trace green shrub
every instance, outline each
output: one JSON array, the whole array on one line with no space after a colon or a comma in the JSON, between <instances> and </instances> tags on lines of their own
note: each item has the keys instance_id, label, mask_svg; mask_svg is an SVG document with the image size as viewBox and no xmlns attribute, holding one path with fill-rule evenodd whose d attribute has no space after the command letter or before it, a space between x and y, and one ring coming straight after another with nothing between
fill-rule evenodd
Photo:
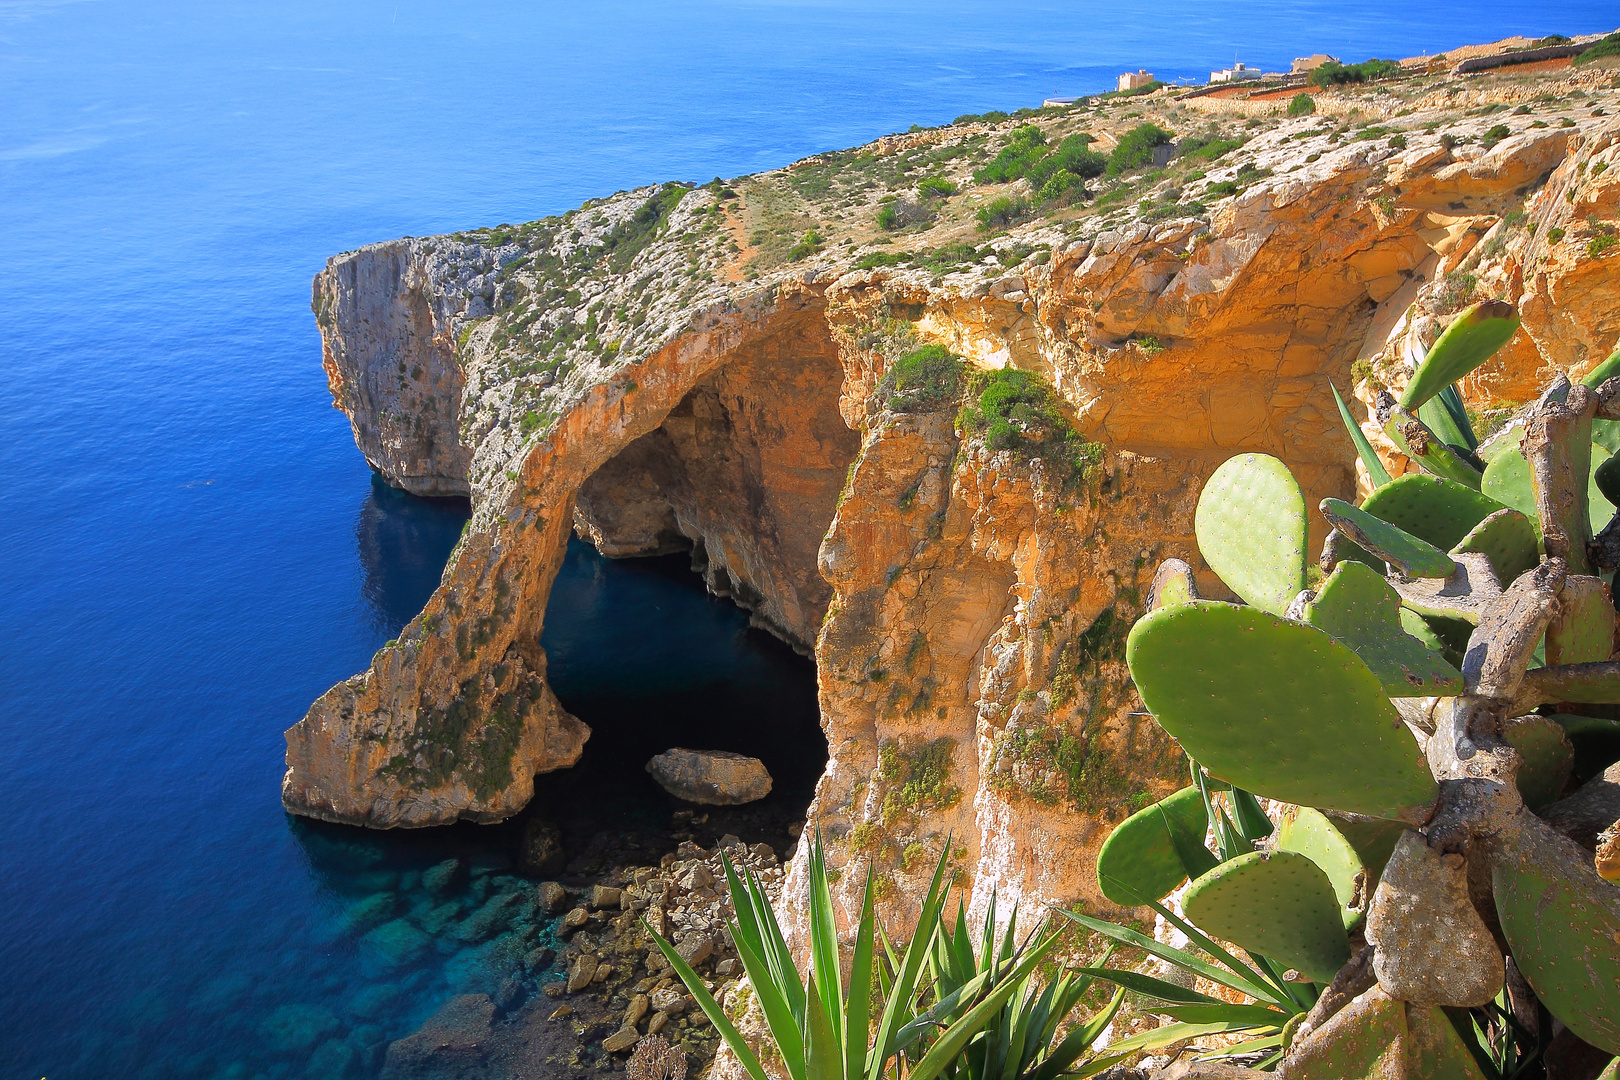
<instances>
[{"instance_id":1,"label":"green shrub","mask_svg":"<svg viewBox=\"0 0 1620 1080\"><path fill-rule=\"evenodd\" d=\"M1484 135L1481 141L1483 146L1488 147L1493 146L1510 135L1510 130L1505 124L1497 124L1490 128Z\"/></svg>"},{"instance_id":2,"label":"green shrub","mask_svg":"<svg viewBox=\"0 0 1620 1080\"><path fill-rule=\"evenodd\" d=\"M1404 134L1391 135L1387 145L1392 149L1403 149L1407 148L1407 140Z\"/></svg>"},{"instance_id":3,"label":"green shrub","mask_svg":"<svg viewBox=\"0 0 1620 1080\"><path fill-rule=\"evenodd\" d=\"M904 354L895 361L879 384L877 396L891 412L916 413L937 411L954 405L960 396L964 379L964 363L942 345L930 344Z\"/></svg>"},{"instance_id":4,"label":"green shrub","mask_svg":"<svg viewBox=\"0 0 1620 1080\"><path fill-rule=\"evenodd\" d=\"M981 114L963 114L952 121L952 126L974 123L997 123L1011 118L1008 113L998 110L992 110Z\"/></svg>"},{"instance_id":5,"label":"green shrub","mask_svg":"<svg viewBox=\"0 0 1620 1080\"><path fill-rule=\"evenodd\" d=\"M904 198L897 198L882 204L876 216L876 224L885 231L891 231L915 224L921 224L933 221L935 216L932 211L920 204Z\"/></svg>"},{"instance_id":6,"label":"green shrub","mask_svg":"<svg viewBox=\"0 0 1620 1080\"><path fill-rule=\"evenodd\" d=\"M956 193L957 189L955 184L946 178L938 176L926 178L918 183L917 190L920 196L924 197L945 198Z\"/></svg>"},{"instance_id":7,"label":"green shrub","mask_svg":"<svg viewBox=\"0 0 1620 1080\"><path fill-rule=\"evenodd\" d=\"M1178 147L1179 156L1191 160L1203 160L1212 161L1244 145L1246 140L1241 138L1211 138L1207 139L1194 137L1183 140Z\"/></svg>"},{"instance_id":8,"label":"green shrub","mask_svg":"<svg viewBox=\"0 0 1620 1080\"><path fill-rule=\"evenodd\" d=\"M1549 242L1555 244L1561 241L1565 235L1565 230L1558 227L1554 227L1548 230L1547 237Z\"/></svg>"},{"instance_id":9,"label":"green shrub","mask_svg":"<svg viewBox=\"0 0 1620 1080\"><path fill-rule=\"evenodd\" d=\"M1313 97L1305 93L1298 93L1290 100L1287 110L1288 117L1296 117L1314 114L1316 110L1316 105Z\"/></svg>"},{"instance_id":10,"label":"green shrub","mask_svg":"<svg viewBox=\"0 0 1620 1080\"><path fill-rule=\"evenodd\" d=\"M1003 196L991 200L978 210L976 217L979 229L988 230L1005 227L1020 221L1029 216L1031 208L1026 199Z\"/></svg>"},{"instance_id":11,"label":"green shrub","mask_svg":"<svg viewBox=\"0 0 1620 1080\"><path fill-rule=\"evenodd\" d=\"M1117 176L1124 172L1152 164L1154 149L1171 141L1172 134L1151 123L1143 123L1123 135L1107 161L1106 171L1109 176Z\"/></svg>"},{"instance_id":12,"label":"green shrub","mask_svg":"<svg viewBox=\"0 0 1620 1080\"><path fill-rule=\"evenodd\" d=\"M957 425L964 434L982 433L985 446L994 451L1013 451L1029 459L1039 459L1059 474L1064 487L1085 478L1101 459L1105 448L1082 438L1059 409L1053 389L1033 373L1005 367L995 371L975 373L969 383L967 400L958 416Z\"/></svg>"},{"instance_id":13,"label":"green shrub","mask_svg":"<svg viewBox=\"0 0 1620 1080\"><path fill-rule=\"evenodd\" d=\"M1596 42L1590 47L1575 57L1573 61L1574 65L1581 65L1603 57L1612 56L1620 56L1620 31L1609 35Z\"/></svg>"},{"instance_id":14,"label":"green shrub","mask_svg":"<svg viewBox=\"0 0 1620 1080\"><path fill-rule=\"evenodd\" d=\"M1015 130L1010 138L992 161L973 173L976 183L1005 183L1021 178L1035 161L1049 153L1044 135L1040 128L1034 125L1026 125Z\"/></svg>"},{"instance_id":15,"label":"green shrub","mask_svg":"<svg viewBox=\"0 0 1620 1080\"><path fill-rule=\"evenodd\" d=\"M1308 81L1311 86L1327 86L1351 83L1362 83L1400 75L1401 69L1397 61L1373 58L1359 64L1347 65L1331 61L1323 64L1312 71Z\"/></svg>"},{"instance_id":16,"label":"green shrub","mask_svg":"<svg viewBox=\"0 0 1620 1080\"><path fill-rule=\"evenodd\" d=\"M902 252L873 252L861 257L855 264L856 269L868 269L895 266L909 261L911 254Z\"/></svg>"},{"instance_id":17,"label":"green shrub","mask_svg":"<svg viewBox=\"0 0 1620 1080\"><path fill-rule=\"evenodd\" d=\"M820 251L824 243L823 237L816 230L812 229L806 232L800 241L790 249L787 256L790 261L799 261Z\"/></svg>"}]
</instances>

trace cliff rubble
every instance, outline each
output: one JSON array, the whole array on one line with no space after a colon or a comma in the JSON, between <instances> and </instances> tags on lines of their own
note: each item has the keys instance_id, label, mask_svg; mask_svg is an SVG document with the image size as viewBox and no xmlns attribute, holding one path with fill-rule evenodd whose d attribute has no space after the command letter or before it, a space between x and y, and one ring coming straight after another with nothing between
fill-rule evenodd
<instances>
[{"instance_id":1,"label":"cliff rubble","mask_svg":"<svg viewBox=\"0 0 1620 1080\"><path fill-rule=\"evenodd\" d=\"M419 494L470 493L474 515L433 599L365 672L331 689L289 733L284 802L291 812L383 828L502 818L522 808L545 773L573 763L589 733L550 693L540 638L547 597L571 531L613 556L691 549L713 590L734 597L762 625L815 657L829 761L810 812L855 889L869 860L884 869L897 914L948 838L976 906L987 899L1103 903L1090 868L1108 827L1182 776L1180 753L1141 712L1123 666L1122 639L1162 558L1193 561L1207 595L1221 593L1191 542L1192 507L1202 481L1227 455L1260 450L1286 461L1315 502L1354 494L1357 465L1329 386L1369 398L1471 298L1499 295L1524 309L1520 336L1468 384L1467 404L1487 415L1523 400L1553 366L1581 373L1608 354L1619 335L1615 89L1612 72L1432 76L1327 95L1315 116L1155 96L916 132L733 182L637 189L537 223L382 244L334 257L313 283L329 382L369 462L391 482ZM927 342L946 346L974 371L1018 370L1046 385L1087 456L1074 473L960 421L956 398L922 409L884 386L897 358ZM1146 120L1184 137L1171 163L1096 182L1092 199L1047 200L1026 180L976 185L972 177L1029 123L1051 144L1082 131L1105 153ZM979 218L1000 200L1012 203L1012 220L980 230ZM877 215L899 203L911 222L884 231ZM933 176L957 192L939 199L916 189Z\"/></svg>"}]
</instances>

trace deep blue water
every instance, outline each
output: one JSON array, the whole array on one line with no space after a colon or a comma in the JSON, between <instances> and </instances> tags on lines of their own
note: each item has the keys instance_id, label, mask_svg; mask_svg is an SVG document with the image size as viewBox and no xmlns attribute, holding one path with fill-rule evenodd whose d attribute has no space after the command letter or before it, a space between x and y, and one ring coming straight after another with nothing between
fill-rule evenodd
<instances>
[{"instance_id":1,"label":"deep blue water","mask_svg":"<svg viewBox=\"0 0 1620 1080\"><path fill-rule=\"evenodd\" d=\"M325 392L307 282L327 254L375 239L541 217L602 193L663 179L732 176L962 113L1104 88L1117 70L1145 65L1163 77L1197 77L1236 58L1273 68L1304 52L1396 56L1509 34L1612 30L1620 5L1582 0L1437 0L1428 4L1198 0L985 4L960 0L494 4L0 0L0 656L0 799L0 1078L368 1075L380 1048L458 987L487 982L546 929L507 926L490 941L411 937L421 926L450 925L507 888L505 831L461 828L387 838L289 821L278 805L283 731L327 685L352 673L421 605L461 524L458 508L411 500L374 484ZM576 550L547 624L559 690L573 679L575 708L693 723L705 702L723 699L740 740L771 687L802 685L805 671L666 566L604 566ZM633 686L587 643L640 624L687 653L649 653ZM460 854L472 873L441 897L420 886L421 870Z\"/></svg>"}]
</instances>

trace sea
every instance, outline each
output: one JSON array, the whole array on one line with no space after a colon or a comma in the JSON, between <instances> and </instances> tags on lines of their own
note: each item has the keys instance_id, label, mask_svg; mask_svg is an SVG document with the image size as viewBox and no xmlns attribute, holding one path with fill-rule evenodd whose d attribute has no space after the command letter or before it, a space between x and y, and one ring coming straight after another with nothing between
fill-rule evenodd
<instances>
[{"instance_id":1,"label":"sea","mask_svg":"<svg viewBox=\"0 0 1620 1080\"><path fill-rule=\"evenodd\" d=\"M377 833L289 818L279 803L284 731L326 687L354 673L422 607L467 516L466 504L403 496L370 474L324 385L309 280L329 255L375 240L541 218L596 196L659 181L725 179L955 116L1109 89L1119 71L1147 68L1166 81L1199 81L1236 60L1274 70L1301 54L1398 57L1507 36L1610 31L1620 22L1612 0L1429 0L1151 0L992 3L957 0L600 0L430 3L414 0L0 0L0 699L0 1080L376 1077L386 1049L455 993L491 990L552 930L518 903L511 826ZM602 732L576 773L541 778L546 813L668 814L635 759L660 740L709 739L764 755L782 775L782 798L805 805L821 755L811 663L748 625L746 614L707 594L681 558L609 562L574 542L545 620L553 681L564 703Z\"/></svg>"}]
</instances>

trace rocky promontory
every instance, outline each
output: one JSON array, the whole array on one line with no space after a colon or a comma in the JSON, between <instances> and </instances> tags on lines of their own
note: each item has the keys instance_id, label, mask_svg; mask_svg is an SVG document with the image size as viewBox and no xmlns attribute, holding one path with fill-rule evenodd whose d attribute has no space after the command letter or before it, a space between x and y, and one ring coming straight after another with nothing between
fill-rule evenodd
<instances>
[{"instance_id":1,"label":"rocky promontory","mask_svg":"<svg viewBox=\"0 0 1620 1080\"><path fill-rule=\"evenodd\" d=\"M289 732L283 801L293 813L380 828L497 820L519 811L548 772L570 766L591 733L551 693L540 637L552 580L574 532L613 557L689 549L713 592L734 598L763 627L815 658L829 759L809 812L848 888L876 863L898 916L947 842L973 902L1103 902L1090 869L1110 825L1179 782L1184 762L1142 711L1123 666L1122 642L1161 559L1192 561L1206 596L1223 595L1191 541L1192 506L1204 478L1231 453L1257 450L1282 458L1316 501L1353 495L1361 478L1331 387L1366 402L1469 301L1509 299L1525 316L1515 340L1465 383L1466 403L1488 421L1528 398L1554 367L1578 376L1607 356L1620 336L1616 86L1613 72L1531 64L1469 75L1431 74L1313 94L1309 112L1288 116L1291 100L1111 96L1007 119L916 131L731 182L639 188L533 223L379 244L334 257L313 283L329 385L369 462L392 483L419 494L470 494L474 515L429 604L361 673L329 690ZM1021 165L1042 146L1073 164L1039 183ZM1131 158L1144 138L1169 151Z\"/></svg>"}]
</instances>

